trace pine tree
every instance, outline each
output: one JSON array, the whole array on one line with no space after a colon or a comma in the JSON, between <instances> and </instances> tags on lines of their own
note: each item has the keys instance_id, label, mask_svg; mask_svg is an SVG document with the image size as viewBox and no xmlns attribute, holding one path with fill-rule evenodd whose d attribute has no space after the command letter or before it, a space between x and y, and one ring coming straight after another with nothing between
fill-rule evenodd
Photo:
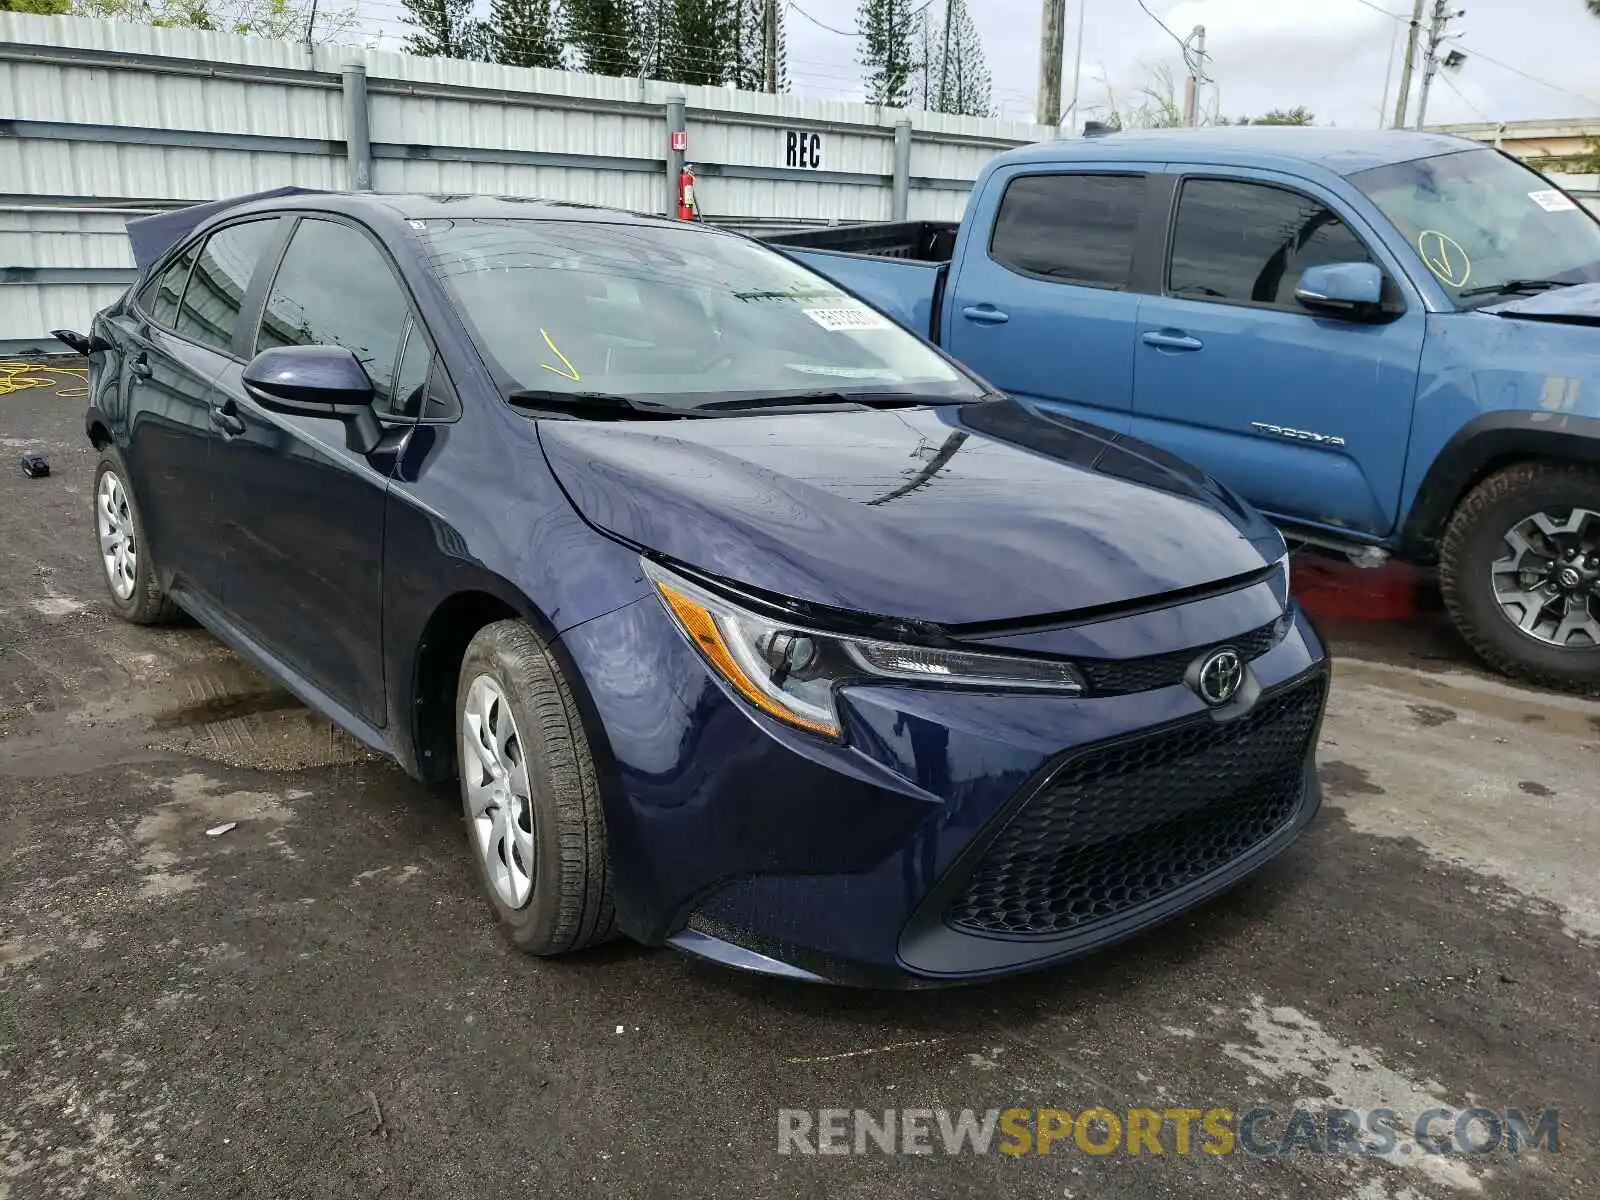
<instances>
[{"instance_id":1,"label":"pine tree","mask_svg":"<svg viewBox=\"0 0 1600 1200\"><path fill-rule=\"evenodd\" d=\"M492 0L489 27L493 61L505 65L527 67L560 68L563 64L565 47L562 37L561 15L556 0Z\"/></svg>"},{"instance_id":2,"label":"pine tree","mask_svg":"<svg viewBox=\"0 0 1600 1200\"><path fill-rule=\"evenodd\" d=\"M594 74L614 76L636 76L642 67L639 10L634 0L565 0L563 7L565 40L573 49L579 69Z\"/></svg>"},{"instance_id":3,"label":"pine tree","mask_svg":"<svg viewBox=\"0 0 1600 1200\"><path fill-rule=\"evenodd\" d=\"M401 0L406 11L402 21L413 28L403 44L406 52L418 55L461 59L482 60L487 57L488 32L484 24L473 16L473 0Z\"/></svg>"},{"instance_id":4,"label":"pine tree","mask_svg":"<svg viewBox=\"0 0 1600 1200\"><path fill-rule=\"evenodd\" d=\"M938 102L941 75L942 31L929 9L924 9L918 18L913 40L913 68L910 91L910 103L918 108L932 112Z\"/></svg>"},{"instance_id":5,"label":"pine tree","mask_svg":"<svg viewBox=\"0 0 1600 1200\"><path fill-rule=\"evenodd\" d=\"M861 36L860 63L866 72L867 99L871 103L898 108L906 107L911 99L914 64L914 25L911 14L911 0L860 0L856 24Z\"/></svg>"},{"instance_id":6,"label":"pine tree","mask_svg":"<svg viewBox=\"0 0 1600 1200\"><path fill-rule=\"evenodd\" d=\"M948 0L946 29L941 47L941 67L938 91L938 112L988 118L991 114L992 82L980 36L967 9L966 0Z\"/></svg>"},{"instance_id":7,"label":"pine tree","mask_svg":"<svg viewBox=\"0 0 1600 1200\"><path fill-rule=\"evenodd\" d=\"M729 12L726 35L729 43L729 59L724 82L743 90L765 91L765 36L763 0L722 0L722 4ZM786 51L785 6L778 7L778 92L786 92L789 86Z\"/></svg>"},{"instance_id":8,"label":"pine tree","mask_svg":"<svg viewBox=\"0 0 1600 1200\"><path fill-rule=\"evenodd\" d=\"M738 6L725 0L674 0L670 50L662 77L691 85L715 86L724 83L732 71L737 39Z\"/></svg>"},{"instance_id":9,"label":"pine tree","mask_svg":"<svg viewBox=\"0 0 1600 1200\"><path fill-rule=\"evenodd\" d=\"M660 79L673 79L671 60L675 47L676 0L634 0L634 23L638 43L639 73L649 78Z\"/></svg>"}]
</instances>

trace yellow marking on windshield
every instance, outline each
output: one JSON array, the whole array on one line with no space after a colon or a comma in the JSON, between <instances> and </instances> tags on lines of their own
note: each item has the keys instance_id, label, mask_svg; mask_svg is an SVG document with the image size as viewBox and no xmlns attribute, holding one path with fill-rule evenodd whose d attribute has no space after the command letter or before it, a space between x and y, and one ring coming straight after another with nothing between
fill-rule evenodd
<instances>
[{"instance_id":1,"label":"yellow marking on windshield","mask_svg":"<svg viewBox=\"0 0 1600 1200\"><path fill-rule=\"evenodd\" d=\"M1444 233L1434 230L1424 230L1418 236L1418 249L1424 262L1432 272L1446 284L1457 289L1464 287L1470 278L1472 268L1469 256L1461 245Z\"/></svg>"},{"instance_id":2,"label":"yellow marking on windshield","mask_svg":"<svg viewBox=\"0 0 1600 1200\"><path fill-rule=\"evenodd\" d=\"M540 332L545 342L560 361L564 369L552 366L546 363L541 363L542 368L556 374L573 381L581 381L581 375L569 360L556 345L551 336L545 329L541 328Z\"/></svg>"}]
</instances>

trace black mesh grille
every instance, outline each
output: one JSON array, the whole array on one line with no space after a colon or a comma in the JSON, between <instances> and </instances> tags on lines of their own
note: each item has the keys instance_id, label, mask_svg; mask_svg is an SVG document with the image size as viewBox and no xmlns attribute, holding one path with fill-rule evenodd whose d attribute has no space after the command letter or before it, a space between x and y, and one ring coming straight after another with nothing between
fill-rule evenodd
<instances>
[{"instance_id":1,"label":"black mesh grille","mask_svg":"<svg viewBox=\"0 0 1600 1200\"><path fill-rule=\"evenodd\" d=\"M1326 678L1318 676L1262 699L1248 715L1220 725L1207 715L1147 736L1090 749L1069 760L1049 785L1023 806L985 853L947 912L947 922L958 929L989 934L1057 936L1075 932L1157 899L1201 878L1264 842L1293 819L1302 801L1302 772L1323 700Z\"/></svg>"},{"instance_id":2,"label":"black mesh grille","mask_svg":"<svg viewBox=\"0 0 1600 1200\"><path fill-rule=\"evenodd\" d=\"M1124 660L1074 659L1096 695L1119 695L1137 693L1182 683L1190 665L1208 650L1232 646L1247 663L1270 650L1282 636L1285 627L1281 619L1228 641L1208 647Z\"/></svg>"}]
</instances>

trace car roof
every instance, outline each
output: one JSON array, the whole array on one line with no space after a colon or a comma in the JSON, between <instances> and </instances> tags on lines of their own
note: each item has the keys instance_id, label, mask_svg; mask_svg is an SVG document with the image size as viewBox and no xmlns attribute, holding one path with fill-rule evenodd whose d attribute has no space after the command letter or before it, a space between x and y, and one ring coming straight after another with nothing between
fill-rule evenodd
<instances>
[{"instance_id":1,"label":"car roof","mask_svg":"<svg viewBox=\"0 0 1600 1200\"><path fill-rule=\"evenodd\" d=\"M384 193L324 191L309 191L291 195L266 197L241 203L227 210L229 217L253 211L332 211L367 217L387 217L401 220L510 218L575 221L614 224L667 224L668 218L579 203L522 197L502 197L456 194Z\"/></svg>"},{"instance_id":2,"label":"car roof","mask_svg":"<svg viewBox=\"0 0 1600 1200\"><path fill-rule=\"evenodd\" d=\"M1199 128L1138 130L1059 140L1020 147L999 157L995 165L1011 162L1077 162L1129 157L1188 162L1197 161L1220 166L1269 168L1308 163L1344 175L1390 164L1485 147L1483 143L1451 135L1399 130L1352 130L1324 127L1288 126L1219 126Z\"/></svg>"}]
</instances>

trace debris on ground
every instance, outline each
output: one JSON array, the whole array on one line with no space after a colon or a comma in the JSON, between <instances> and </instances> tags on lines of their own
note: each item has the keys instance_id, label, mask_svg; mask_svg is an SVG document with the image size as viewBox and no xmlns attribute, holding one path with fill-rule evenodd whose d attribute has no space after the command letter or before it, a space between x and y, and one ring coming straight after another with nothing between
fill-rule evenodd
<instances>
[{"instance_id":1,"label":"debris on ground","mask_svg":"<svg viewBox=\"0 0 1600 1200\"><path fill-rule=\"evenodd\" d=\"M205 830L207 837L217 837L225 834L237 827L237 822L229 822Z\"/></svg>"},{"instance_id":2,"label":"debris on ground","mask_svg":"<svg viewBox=\"0 0 1600 1200\"><path fill-rule=\"evenodd\" d=\"M23 474L31 478L41 478L49 476L50 472L49 462L44 455L30 454L23 457L20 464Z\"/></svg>"}]
</instances>

